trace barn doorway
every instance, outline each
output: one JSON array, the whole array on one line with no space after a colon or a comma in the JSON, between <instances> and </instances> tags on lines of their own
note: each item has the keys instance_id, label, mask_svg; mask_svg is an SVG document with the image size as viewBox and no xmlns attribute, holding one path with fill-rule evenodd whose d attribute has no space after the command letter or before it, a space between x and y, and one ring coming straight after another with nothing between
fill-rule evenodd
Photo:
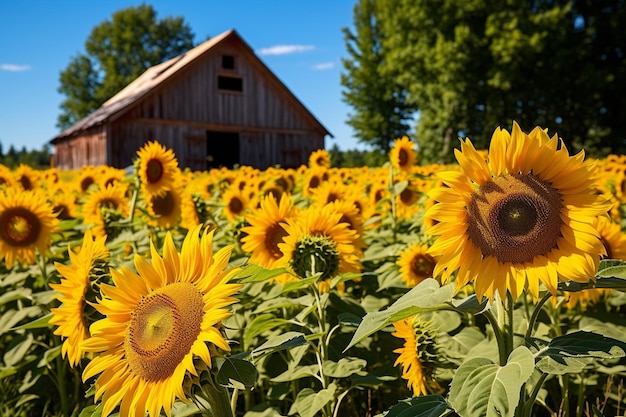
<instances>
[{"instance_id":1,"label":"barn doorway","mask_svg":"<svg viewBox=\"0 0 626 417\"><path fill-rule=\"evenodd\" d=\"M208 168L218 168L220 167L233 168L234 165L239 164L240 146L239 133L233 132L207 131L207 158Z\"/></svg>"}]
</instances>

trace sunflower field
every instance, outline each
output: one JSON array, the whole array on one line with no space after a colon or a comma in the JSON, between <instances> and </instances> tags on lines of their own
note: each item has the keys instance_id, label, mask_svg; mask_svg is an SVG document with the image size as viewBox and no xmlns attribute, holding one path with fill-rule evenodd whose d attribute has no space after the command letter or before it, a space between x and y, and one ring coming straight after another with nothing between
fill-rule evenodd
<instances>
[{"instance_id":1,"label":"sunflower field","mask_svg":"<svg viewBox=\"0 0 626 417\"><path fill-rule=\"evenodd\" d=\"M488 149L475 149L470 139L461 139L454 164L419 166L415 143L405 137L395 140L384 167L336 168L323 148L311 154L308 163L296 169L239 167L193 171L181 168L173 151L152 140L138 150L132 167L89 166L73 171L0 167L0 416L86 416L343 417L439 417L617 416L626 414L626 194L626 155L611 155L602 159L585 158L584 152L572 155L561 140L538 126L526 134L514 121L511 131L496 128Z\"/></svg>"}]
</instances>

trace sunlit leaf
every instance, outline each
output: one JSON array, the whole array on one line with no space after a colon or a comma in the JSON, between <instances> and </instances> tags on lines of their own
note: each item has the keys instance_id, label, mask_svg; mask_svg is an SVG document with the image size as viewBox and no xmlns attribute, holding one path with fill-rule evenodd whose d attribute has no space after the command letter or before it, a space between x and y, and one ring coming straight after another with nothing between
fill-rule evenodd
<instances>
[{"instance_id":1,"label":"sunlit leaf","mask_svg":"<svg viewBox=\"0 0 626 417\"><path fill-rule=\"evenodd\" d=\"M370 313L366 314L353 336L352 339L344 351L348 349L372 334L393 323L411 316L420 312L437 310L443 308L449 308L445 303L449 302L452 298L454 293L454 284L450 284L440 287L437 281L431 278L423 281L401 297L385 310Z\"/></svg>"},{"instance_id":2,"label":"sunlit leaf","mask_svg":"<svg viewBox=\"0 0 626 417\"><path fill-rule=\"evenodd\" d=\"M569 373L577 373L590 363L598 359L612 359L626 357L626 343L616 339L592 332L584 331L577 331L568 334L556 337L547 343L536 355L538 359L537 364L537 368L546 373L559 375Z\"/></svg>"},{"instance_id":3,"label":"sunlit leaf","mask_svg":"<svg viewBox=\"0 0 626 417\"><path fill-rule=\"evenodd\" d=\"M305 388L300 391L290 409L289 415L297 413L301 417L314 417L328 403L333 399L337 388L335 384L331 383L326 389L322 389L317 392L310 388Z\"/></svg>"},{"instance_id":4,"label":"sunlit leaf","mask_svg":"<svg viewBox=\"0 0 626 417\"><path fill-rule=\"evenodd\" d=\"M428 395L424 396L420 396L400 401L396 405L392 406L384 416L387 417L439 417L445 414L448 409L449 411L449 405L443 397L439 395Z\"/></svg>"},{"instance_id":5,"label":"sunlit leaf","mask_svg":"<svg viewBox=\"0 0 626 417\"><path fill-rule=\"evenodd\" d=\"M449 402L458 414L464 417L513 417L519 401L521 387L530 377L534 369L534 357L530 350L521 345L510 354L507 363L503 366L499 366L487 358L473 358L463 363L458 369L452 381L449 398Z\"/></svg>"}]
</instances>

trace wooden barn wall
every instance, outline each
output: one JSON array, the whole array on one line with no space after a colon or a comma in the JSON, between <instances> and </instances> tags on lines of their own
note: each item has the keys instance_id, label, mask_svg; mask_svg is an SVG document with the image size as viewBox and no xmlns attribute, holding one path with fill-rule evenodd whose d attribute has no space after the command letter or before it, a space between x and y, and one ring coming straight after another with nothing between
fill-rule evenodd
<instances>
[{"instance_id":1,"label":"wooden barn wall","mask_svg":"<svg viewBox=\"0 0 626 417\"><path fill-rule=\"evenodd\" d=\"M191 137L199 137L206 138L206 133L204 129L191 127L185 125L151 124L141 122L127 121L119 121L111 126L111 165L122 168L131 165L134 159L137 158L137 153L148 141L156 141L174 152L178 161L180 167L184 167L188 166L186 160L190 157L197 157L197 155L188 155L191 153L184 138Z\"/></svg>"},{"instance_id":2,"label":"wooden barn wall","mask_svg":"<svg viewBox=\"0 0 626 417\"><path fill-rule=\"evenodd\" d=\"M113 158L122 158L115 163L123 163L129 159L128 151L120 148L136 148L150 138L158 141L175 150L180 162L184 166L187 153L193 153L191 149L199 149L197 139L203 137L208 130L239 132L241 138L246 138L246 146L241 146L241 162L259 167L277 164L284 165L298 165L306 162L306 158L295 163L293 158L295 154L308 155L310 149L324 148L324 135L313 121L304 115L301 108L296 107L286 93L252 61L246 52L238 48L238 44L226 43L176 75L167 85L146 97L125 116L125 121L117 121L112 133L115 143L123 141L125 145L113 148ZM217 84L218 75L223 75L243 78L243 92L219 90ZM222 69L222 55L231 55L235 57L235 70ZM196 138L195 147L185 142L188 137ZM151 120L155 123L150 127L147 123ZM195 159L197 164L198 156L189 156Z\"/></svg>"},{"instance_id":3,"label":"wooden barn wall","mask_svg":"<svg viewBox=\"0 0 626 417\"><path fill-rule=\"evenodd\" d=\"M310 153L318 149L323 148L323 137L321 146L319 146L319 136L296 134L286 134L267 132L243 132L240 136L240 160L242 165L248 165L263 169L278 165L284 168L296 168L303 164L307 164Z\"/></svg>"},{"instance_id":4,"label":"wooden barn wall","mask_svg":"<svg viewBox=\"0 0 626 417\"><path fill-rule=\"evenodd\" d=\"M308 118L288 100L287 94L278 88L243 51L237 48L237 44L223 44L174 76L171 82L148 97L131 113L130 117L203 122L223 125L289 129L303 131L316 129ZM219 90L217 83L218 75L242 78L243 92ZM222 69L222 55L232 55L235 59L235 70Z\"/></svg>"},{"instance_id":5,"label":"wooden barn wall","mask_svg":"<svg viewBox=\"0 0 626 417\"><path fill-rule=\"evenodd\" d=\"M206 170L206 129L201 126L197 127L180 124L153 124L131 121L119 122L114 124L111 128L111 166L122 168L132 164L137 155L137 151L147 142L155 139L165 147L173 150L181 167L188 167L194 170ZM279 165L285 168L293 168L307 163L310 153L323 147L323 137L316 133L277 133L269 131L258 131L249 130L239 132L240 149L239 154L240 165L247 165L262 169L272 166Z\"/></svg>"},{"instance_id":6,"label":"wooden barn wall","mask_svg":"<svg viewBox=\"0 0 626 417\"><path fill-rule=\"evenodd\" d=\"M53 162L54 166L59 169L77 169L84 166L91 165L96 166L109 164L106 158L107 143L106 126L98 126L83 132L79 135L55 144Z\"/></svg>"}]
</instances>

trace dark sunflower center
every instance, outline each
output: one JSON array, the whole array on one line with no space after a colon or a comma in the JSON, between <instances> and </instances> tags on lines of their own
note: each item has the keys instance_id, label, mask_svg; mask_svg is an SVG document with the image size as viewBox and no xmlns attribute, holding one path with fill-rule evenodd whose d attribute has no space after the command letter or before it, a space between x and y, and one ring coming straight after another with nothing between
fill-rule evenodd
<instances>
[{"instance_id":1,"label":"dark sunflower center","mask_svg":"<svg viewBox=\"0 0 626 417\"><path fill-rule=\"evenodd\" d=\"M175 207L175 203L174 198L172 192L168 190L164 194L157 196L153 196L151 199L152 205L152 209L155 214L159 216L168 216L174 211Z\"/></svg>"},{"instance_id":2,"label":"dark sunflower center","mask_svg":"<svg viewBox=\"0 0 626 417\"><path fill-rule=\"evenodd\" d=\"M32 182L28 176L24 175L23 175L21 176L20 176L18 181L19 181L24 189L25 190L31 190L33 187Z\"/></svg>"},{"instance_id":3,"label":"dark sunflower center","mask_svg":"<svg viewBox=\"0 0 626 417\"><path fill-rule=\"evenodd\" d=\"M150 159L146 165L146 175L148 183L157 183L162 178L164 171L162 163L157 159Z\"/></svg>"},{"instance_id":4,"label":"dark sunflower center","mask_svg":"<svg viewBox=\"0 0 626 417\"><path fill-rule=\"evenodd\" d=\"M267 229L264 242L266 248L274 259L282 258L283 254L279 248L278 244L283 242L283 238L288 234L283 227L279 224L275 224Z\"/></svg>"},{"instance_id":5,"label":"dark sunflower center","mask_svg":"<svg viewBox=\"0 0 626 417\"><path fill-rule=\"evenodd\" d=\"M233 197L235 198L231 198L228 204L228 208L230 212L234 214L241 214L244 208L244 205L240 198Z\"/></svg>"},{"instance_id":6,"label":"dark sunflower center","mask_svg":"<svg viewBox=\"0 0 626 417\"><path fill-rule=\"evenodd\" d=\"M425 279L426 278L432 277L436 261L430 256L426 254L421 254L412 258L411 267L411 271L419 278Z\"/></svg>"},{"instance_id":7,"label":"dark sunflower center","mask_svg":"<svg viewBox=\"0 0 626 417\"><path fill-rule=\"evenodd\" d=\"M407 187L399 194L401 202L405 205L411 205L417 202L418 198L418 196L417 192L413 189Z\"/></svg>"},{"instance_id":8,"label":"dark sunflower center","mask_svg":"<svg viewBox=\"0 0 626 417\"><path fill-rule=\"evenodd\" d=\"M321 279L333 278L339 270L339 261L340 263L339 253L336 246L332 240L320 235L309 235L297 242L290 264L294 271L299 277L305 278L321 272Z\"/></svg>"},{"instance_id":9,"label":"dark sunflower center","mask_svg":"<svg viewBox=\"0 0 626 417\"><path fill-rule=\"evenodd\" d=\"M88 177L83 178L80 183L80 187L82 191L87 191L91 185L95 183L94 179L90 176L86 176Z\"/></svg>"},{"instance_id":10,"label":"dark sunflower center","mask_svg":"<svg viewBox=\"0 0 626 417\"><path fill-rule=\"evenodd\" d=\"M409 159L408 152L405 150L407 149L400 149L399 153L398 154L398 158L399 166L403 167L407 165Z\"/></svg>"},{"instance_id":11,"label":"dark sunflower center","mask_svg":"<svg viewBox=\"0 0 626 417\"><path fill-rule=\"evenodd\" d=\"M25 247L36 243L42 229L42 225L40 219L32 212L22 207L16 207L5 210L0 216L0 238L8 245L14 247Z\"/></svg>"},{"instance_id":12,"label":"dark sunflower center","mask_svg":"<svg viewBox=\"0 0 626 417\"><path fill-rule=\"evenodd\" d=\"M312 176L310 180L309 181L309 188L312 189L318 188L321 182L319 177L317 176Z\"/></svg>"},{"instance_id":13,"label":"dark sunflower center","mask_svg":"<svg viewBox=\"0 0 626 417\"><path fill-rule=\"evenodd\" d=\"M502 175L481 186L473 196L468 206L468 235L484 256L493 256L501 263L509 262L519 264L531 262L537 257L546 255L556 247L561 234L562 221L560 215L562 205L560 193L550 185L532 175Z\"/></svg>"},{"instance_id":14,"label":"dark sunflower center","mask_svg":"<svg viewBox=\"0 0 626 417\"><path fill-rule=\"evenodd\" d=\"M203 297L193 284L188 282L181 282L171 284L156 290L142 298L132 313L125 342L125 351L131 370L144 379L150 381L159 381L170 377L183 359L190 351L200 332L203 318Z\"/></svg>"}]
</instances>

